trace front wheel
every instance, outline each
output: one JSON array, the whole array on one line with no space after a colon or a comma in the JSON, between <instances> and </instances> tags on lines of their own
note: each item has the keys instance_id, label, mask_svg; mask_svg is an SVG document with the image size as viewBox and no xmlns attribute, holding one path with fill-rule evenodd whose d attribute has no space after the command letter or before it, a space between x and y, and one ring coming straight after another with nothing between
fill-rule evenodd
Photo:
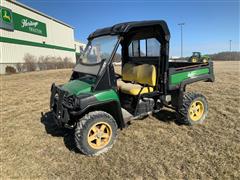
<instances>
[{"instance_id":1,"label":"front wheel","mask_svg":"<svg viewBox=\"0 0 240 180\"><path fill-rule=\"evenodd\" d=\"M206 99L202 94L190 92L188 92L184 94L183 98L183 102L182 106L179 110L180 117L178 119L179 122L184 124L191 125L198 124L202 124L204 121L208 113L208 104Z\"/></svg>"},{"instance_id":2,"label":"front wheel","mask_svg":"<svg viewBox=\"0 0 240 180\"><path fill-rule=\"evenodd\" d=\"M95 111L87 114L82 118L80 120L77 124L75 131L75 142L78 149L84 154L91 156L98 155L107 151L111 148L116 138L117 132L117 125L115 119L109 114L105 112L101 111Z\"/></svg>"}]
</instances>

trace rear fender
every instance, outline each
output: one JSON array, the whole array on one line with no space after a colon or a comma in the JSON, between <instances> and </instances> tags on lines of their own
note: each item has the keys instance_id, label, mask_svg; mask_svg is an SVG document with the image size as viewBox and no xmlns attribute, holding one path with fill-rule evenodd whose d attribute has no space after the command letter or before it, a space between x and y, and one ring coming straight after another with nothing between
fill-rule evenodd
<instances>
[{"instance_id":1,"label":"rear fender","mask_svg":"<svg viewBox=\"0 0 240 180\"><path fill-rule=\"evenodd\" d=\"M208 82L212 82L214 81L214 77L213 74L207 74L205 75L201 75L197 77L185 80L181 82L180 87L176 90L174 92L175 98L177 98L177 102L176 100L173 105L174 106L178 109L180 109L183 103L183 98L185 90L187 85L197 82L201 81Z\"/></svg>"}]
</instances>

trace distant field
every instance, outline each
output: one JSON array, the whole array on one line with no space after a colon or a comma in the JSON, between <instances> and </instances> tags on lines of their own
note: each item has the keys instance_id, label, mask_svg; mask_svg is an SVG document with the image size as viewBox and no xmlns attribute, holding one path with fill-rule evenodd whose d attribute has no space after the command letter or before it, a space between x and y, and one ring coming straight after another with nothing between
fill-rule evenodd
<instances>
[{"instance_id":1,"label":"distant field","mask_svg":"<svg viewBox=\"0 0 240 180\"><path fill-rule=\"evenodd\" d=\"M1 171L0 175L1 179L104 179L180 179L240 179L240 66L240 62L215 62L216 83L198 83L191 86L186 90L201 92L207 97L209 104L209 114L205 124L191 127L187 126L180 126L175 123L175 113L168 110L163 110L155 117L151 116L143 120L133 121L131 126L118 133L118 138L112 149L106 154L96 157L87 157L77 152L72 140L72 132L57 129L50 122L46 127L41 121L41 112L47 112L49 108L50 87L52 82L61 83L66 82L69 78L71 70L55 70L0 76L1 82L1 110L0 114L1 124L0 154L1 160L0 167Z\"/></svg>"}]
</instances>

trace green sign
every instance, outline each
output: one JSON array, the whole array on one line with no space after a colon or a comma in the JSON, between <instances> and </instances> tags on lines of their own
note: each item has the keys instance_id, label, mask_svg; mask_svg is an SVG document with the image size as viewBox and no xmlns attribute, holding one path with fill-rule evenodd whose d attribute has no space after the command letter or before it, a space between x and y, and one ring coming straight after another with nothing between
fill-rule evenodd
<instances>
[{"instance_id":1,"label":"green sign","mask_svg":"<svg viewBox=\"0 0 240 180\"><path fill-rule=\"evenodd\" d=\"M12 10L5 7L0 6L0 27L1 29L12 30L10 31L16 30L34 34L42 36L47 36L46 24L44 23L33 19L19 14L11 11Z\"/></svg>"},{"instance_id":2,"label":"green sign","mask_svg":"<svg viewBox=\"0 0 240 180\"><path fill-rule=\"evenodd\" d=\"M13 13L14 29L17 30L21 31L38 35L45 36L45 37L47 36L46 25L46 24L41 22L25 16L18 14L13 12Z\"/></svg>"},{"instance_id":3,"label":"green sign","mask_svg":"<svg viewBox=\"0 0 240 180\"><path fill-rule=\"evenodd\" d=\"M12 16L11 12L7 9L2 9L1 14L2 20L6 23L12 23Z\"/></svg>"},{"instance_id":4,"label":"green sign","mask_svg":"<svg viewBox=\"0 0 240 180\"><path fill-rule=\"evenodd\" d=\"M8 30L13 30L13 22L12 11L10 9L3 7L0 6L0 28Z\"/></svg>"}]
</instances>

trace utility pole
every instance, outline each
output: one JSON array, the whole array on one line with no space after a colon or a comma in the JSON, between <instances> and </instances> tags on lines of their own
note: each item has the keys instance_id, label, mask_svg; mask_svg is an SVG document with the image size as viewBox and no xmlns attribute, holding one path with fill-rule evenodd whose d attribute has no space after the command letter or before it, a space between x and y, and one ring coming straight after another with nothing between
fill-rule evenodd
<instances>
[{"instance_id":1,"label":"utility pole","mask_svg":"<svg viewBox=\"0 0 240 180\"><path fill-rule=\"evenodd\" d=\"M178 25L180 26L181 32L181 59L183 56L183 25L185 25L185 23L179 23Z\"/></svg>"},{"instance_id":2,"label":"utility pole","mask_svg":"<svg viewBox=\"0 0 240 180\"><path fill-rule=\"evenodd\" d=\"M230 45L229 43L230 47L229 45L230 51L231 53L232 46L231 48L232 45L232 40L229 40Z\"/></svg>"}]
</instances>

